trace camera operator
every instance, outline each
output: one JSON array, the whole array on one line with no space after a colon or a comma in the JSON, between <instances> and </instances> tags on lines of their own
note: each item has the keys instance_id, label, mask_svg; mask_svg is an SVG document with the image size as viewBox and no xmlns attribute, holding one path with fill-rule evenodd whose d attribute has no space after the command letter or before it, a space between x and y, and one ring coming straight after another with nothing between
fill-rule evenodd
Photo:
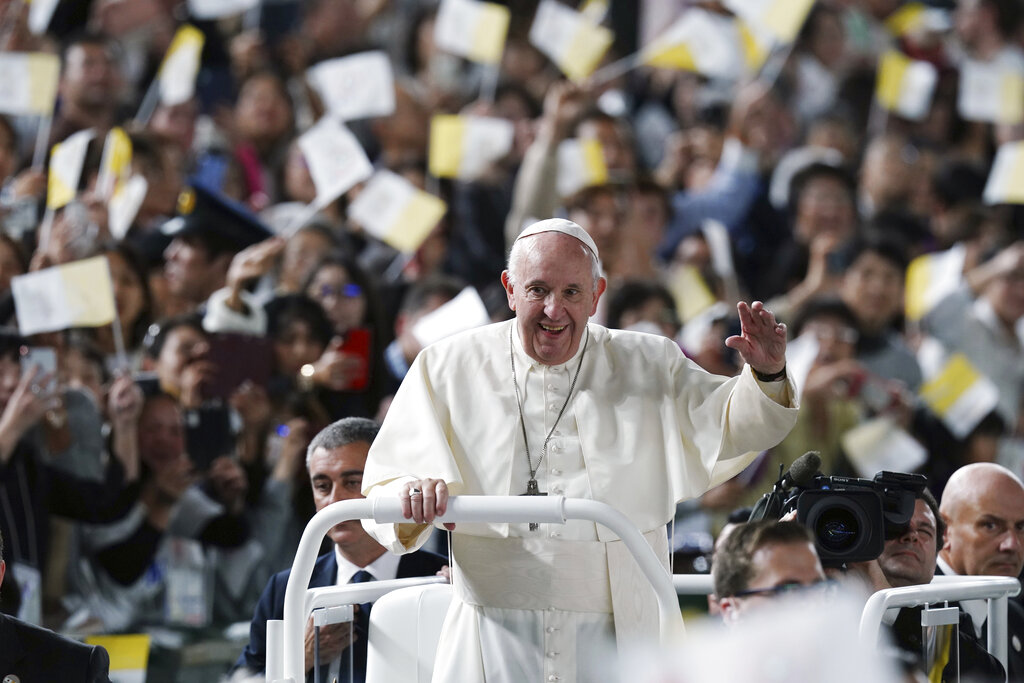
<instances>
[{"instance_id":1,"label":"camera operator","mask_svg":"<svg viewBox=\"0 0 1024 683\"><path fill-rule=\"evenodd\" d=\"M905 532L894 538L886 540L883 551L876 560L846 564L846 578L858 577L874 591L888 588L927 584L931 582L936 570L936 559L938 555L938 538L943 536L946 527L938 513L938 504L929 489L923 489L915 500L914 513ZM982 641L977 638L973 620L961 609L957 648L947 644L948 656L938 655L935 661L946 664L942 670L941 681L1006 681L1003 667L985 648ZM924 647L921 623L921 606L890 611L883 621L889 625L897 646L920 657ZM928 670L929 680L933 680L933 672Z\"/></svg>"}]
</instances>

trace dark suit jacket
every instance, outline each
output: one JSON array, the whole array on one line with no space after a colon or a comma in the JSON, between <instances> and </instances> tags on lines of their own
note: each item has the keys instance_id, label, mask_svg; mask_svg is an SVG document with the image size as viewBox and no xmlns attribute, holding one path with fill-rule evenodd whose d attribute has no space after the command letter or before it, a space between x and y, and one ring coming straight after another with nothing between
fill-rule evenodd
<instances>
[{"instance_id":1,"label":"dark suit jacket","mask_svg":"<svg viewBox=\"0 0 1024 683\"><path fill-rule=\"evenodd\" d=\"M264 590L256 607L250 629L250 641L241 654L235 665L236 669L243 667L254 672L264 672L266 659L266 622L271 619L283 619L285 592L290 572L289 568L273 576ZM447 563L442 556L421 550L400 556L397 578L432 576ZM336 583L338 567L333 548L316 560L309 584L309 588L331 586ZM365 633L355 645L362 643L362 648L356 648L354 669L358 672L365 672ZM327 667L321 666L321 677L326 676Z\"/></svg>"},{"instance_id":2,"label":"dark suit jacket","mask_svg":"<svg viewBox=\"0 0 1024 683\"><path fill-rule=\"evenodd\" d=\"M109 655L103 647L86 645L4 614L0 614L0 679L10 674L16 675L25 683L33 681L52 681L94 683L109 683Z\"/></svg>"},{"instance_id":3,"label":"dark suit jacket","mask_svg":"<svg viewBox=\"0 0 1024 683\"><path fill-rule=\"evenodd\" d=\"M1007 659L1008 679L1009 683L1018 682L1024 682L1024 606L1016 598L1011 598L1007 600L1008 607L1007 618L1008 630ZM987 620L982 626L982 632L981 645L986 645L987 639L988 624ZM936 575L943 575L942 567L936 567Z\"/></svg>"}]
</instances>

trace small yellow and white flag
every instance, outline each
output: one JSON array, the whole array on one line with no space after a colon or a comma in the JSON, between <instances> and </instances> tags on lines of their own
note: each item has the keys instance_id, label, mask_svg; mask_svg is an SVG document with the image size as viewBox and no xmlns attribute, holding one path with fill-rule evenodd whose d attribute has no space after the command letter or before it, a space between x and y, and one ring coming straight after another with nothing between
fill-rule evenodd
<instances>
[{"instance_id":1,"label":"small yellow and white flag","mask_svg":"<svg viewBox=\"0 0 1024 683\"><path fill-rule=\"evenodd\" d=\"M928 455L927 450L889 416L884 415L866 420L843 434L840 440L847 456L860 477L872 477L880 471L912 472L925 463Z\"/></svg>"},{"instance_id":2,"label":"small yellow and white flag","mask_svg":"<svg viewBox=\"0 0 1024 683\"><path fill-rule=\"evenodd\" d=\"M196 78L200 68L201 55L205 40L204 34L193 26L186 24L178 29L170 45L159 70L158 76L160 100L163 104L171 106L188 101L194 95Z\"/></svg>"},{"instance_id":3,"label":"small yellow and white flag","mask_svg":"<svg viewBox=\"0 0 1024 683\"><path fill-rule=\"evenodd\" d=\"M514 125L505 119L490 117L446 115L437 115L431 119L429 154L429 169L431 174L437 177L456 178L471 180L479 177L491 164L507 155L513 149Z\"/></svg>"},{"instance_id":4,"label":"small yellow and white flag","mask_svg":"<svg viewBox=\"0 0 1024 683\"><path fill-rule=\"evenodd\" d=\"M99 256L45 269L12 278L11 286L18 322L19 333L26 336L38 333L56 331L74 327L94 327L111 323L115 315L114 295L107 257Z\"/></svg>"},{"instance_id":5,"label":"small yellow and white flag","mask_svg":"<svg viewBox=\"0 0 1024 683\"><path fill-rule=\"evenodd\" d=\"M913 321L920 320L943 298L956 289L962 281L966 250L962 245L957 245L946 251L923 255L916 258L909 264L906 275L905 296L905 312L908 319Z\"/></svg>"},{"instance_id":6,"label":"small yellow and white flag","mask_svg":"<svg viewBox=\"0 0 1024 683\"><path fill-rule=\"evenodd\" d=\"M390 171L379 169L348 207L348 217L361 225L366 231L404 253L412 253L416 251L447 211L447 206L442 200L417 188L404 178Z\"/></svg>"},{"instance_id":7,"label":"small yellow and white flag","mask_svg":"<svg viewBox=\"0 0 1024 683\"><path fill-rule=\"evenodd\" d=\"M76 196L88 147L95 134L91 128L73 134L60 143L54 145L51 151L48 175L47 199L46 204L48 209L56 210L66 205Z\"/></svg>"},{"instance_id":8,"label":"small yellow and white flag","mask_svg":"<svg viewBox=\"0 0 1024 683\"><path fill-rule=\"evenodd\" d=\"M130 138L121 127L113 127L106 137L96 185L97 191L102 197L110 197L127 181L132 171L132 146Z\"/></svg>"},{"instance_id":9,"label":"small yellow and white flag","mask_svg":"<svg viewBox=\"0 0 1024 683\"><path fill-rule=\"evenodd\" d=\"M736 79L742 75L745 63L742 43L735 20L694 7L686 12L642 51L642 62L651 66L693 71L714 78Z\"/></svg>"},{"instance_id":10,"label":"small yellow and white flag","mask_svg":"<svg viewBox=\"0 0 1024 683\"><path fill-rule=\"evenodd\" d=\"M319 94L328 112L334 117L342 121L391 115L395 109L395 90L393 72L390 60L385 52L377 50L319 62L306 71L307 81Z\"/></svg>"},{"instance_id":11,"label":"small yellow and white flag","mask_svg":"<svg viewBox=\"0 0 1024 683\"><path fill-rule=\"evenodd\" d=\"M927 6L920 2L908 2L895 11L884 22L884 26L893 37L901 37L914 32L925 26L927 13Z\"/></svg>"},{"instance_id":12,"label":"small yellow and white flag","mask_svg":"<svg viewBox=\"0 0 1024 683\"><path fill-rule=\"evenodd\" d=\"M983 195L983 199L986 204L1024 204L1024 141L1004 143L999 147L987 180Z\"/></svg>"},{"instance_id":13,"label":"small yellow and white flag","mask_svg":"<svg viewBox=\"0 0 1024 683\"><path fill-rule=\"evenodd\" d=\"M775 45L775 40L772 35L757 27L749 24L741 19L736 18L736 29L739 35L740 44L746 68L749 73L757 73L765 64Z\"/></svg>"},{"instance_id":14,"label":"small yellow and white flag","mask_svg":"<svg viewBox=\"0 0 1024 683\"><path fill-rule=\"evenodd\" d=\"M942 367L924 383L919 392L920 397L943 422L953 435L959 439L965 438L998 403L999 392L992 380L980 373L964 354L957 353L950 356Z\"/></svg>"},{"instance_id":15,"label":"small yellow and white flag","mask_svg":"<svg viewBox=\"0 0 1024 683\"><path fill-rule=\"evenodd\" d=\"M759 27L784 44L792 43L802 27L815 0L724 0L723 4L737 16L749 25Z\"/></svg>"},{"instance_id":16,"label":"small yellow and white flag","mask_svg":"<svg viewBox=\"0 0 1024 683\"><path fill-rule=\"evenodd\" d=\"M55 102L60 72L60 60L56 55L45 53L30 53L0 52L0 113L14 115L36 115L51 116Z\"/></svg>"},{"instance_id":17,"label":"small yellow and white flag","mask_svg":"<svg viewBox=\"0 0 1024 683\"><path fill-rule=\"evenodd\" d=\"M510 20L510 12L507 7L493 3L476 0L442 0L435 20L434 39L438 48L476 62L495 65L500 62L504 51L504 46Z\"/></svg>"},{"instance_id":18,"label":"small yellow and white flag","mask_svg":"<svg viewBox=\"0 0 1024 683\"><path fill-rule=\"evenodd\" d=\"M126 634L122 635L100 635L87 637L85 642L89 645L100 646L106 650L109 656L110 662L109 670L110 678L113 683L145 683L150 647L150 636L146 634Z\"/></svg>"},{"instance_id":19,"label":"small yellow and white flag","mask_svg":"<svg viewBox=\"0 0 1024 683\"><path fill-rule=\"evenodd\" d=\"M298 138L298 145L307 164L317 192L315 204L320 207L325 206L358 183L370 177L373 172L373 167L360 144L348 128L334 118L325 116Z\"/></svg>"},{"instance_id":20,"label":"small yellow and white flag","mask_svg":"<svg viewBox=\"0 0 1024 683\"><path fill-rule=\"evenodd\" d=\"M1012 125L1024 122L1024 71L1014 65L966 59L960 68L960 81L958 95L958 111L964 119L971 121L979 121Z\"/></svg>"},{"instance_id":21,"label":"small yellow and white flag","mask_svg":"<svg viewBox=\"0 0 1024 683\"><path fill-rule=\"evenodd\" d=\"M123 239L127 234L148 192L148 182L142 174L133 174L122 184L116 188L108 203L108 227L112 236L117 240Z\"/></svg>"},{"instance_id":22,"label":"small yellow and white flag","mask_svg":"<svg viewBox=\"0 0 1024 683\"><path fill-rule=\"evenodd\" d=\"M684 324L692 320L698 315L715 304L717 300L699 271L696 267L687 264L679 266L673 269L669 276L668 287L675 301L680 317Z\"/></svg>"},{"instance_id":23,"label":"small yellow and white flag","mask_svg":"<svg viewBox=\"0 0 1024 683\"><path fill-rule=\"evenodd\" d=\"M468 285L455 297L439 307L424 315L416 322L411 331L418 342L424 348L435 342L463 331L486 325L491 322L486 306L475 288Z\"/></svg>"},{"instance_id":24,"label":"small yellow and white flag","mask_svg":"<svg viewBox=\"0 0 1024 683\"><path fill-rule=\"evenodd\" d=\"M881 107L909 120L921 121L929 112L938 76L936 68L929 62L912 59L895 50L888 50L880 58L876 82L875 97Z\"/></svg>"},{"instance_id":25,"label":"small yellow and white flag","mask_svg":"<svg viewBox=\"0 0 1024 683\"><path fill-rule=\"evenodd\" d=\"M588 77L595 69L614 40L614 34L607 28L595 25L582 14L554 0L541 0L529 33L529 41L556 64L567 77L574 81L580 81Z\"/></svg>"},{"instance_id":26,"label":"small yellow and white flag","mask_svg":"<svg viewBox=\"0 0 1024 683\"><path fill-rule=\"evenodd\" d=\"M558 173L557 180L557 189L561 197L567 197L586 187L605 183L608 179L608 172L600 142L595 139L582 139L572 138L561 142L556 151Z\"/></svg>"}]
</instances>

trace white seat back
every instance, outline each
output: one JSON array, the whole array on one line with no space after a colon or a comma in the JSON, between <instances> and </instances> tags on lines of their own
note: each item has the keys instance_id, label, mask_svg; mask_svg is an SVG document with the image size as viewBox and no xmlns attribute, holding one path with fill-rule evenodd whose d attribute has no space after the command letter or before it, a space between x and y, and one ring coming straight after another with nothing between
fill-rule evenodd
<instances>
[{"instance_id":1,"label":"white seat back","mask_svg":"<svg viewBox=\"0 0 1024 683\"><path fill-rule=\"evenodd\" d=\"M368 636L367 671L366 683L430 683L440 634L451 599L451 586L447 584L430 584L396 590L383 596L375 602L371 612Z\"/></svg>"}]
</instances>

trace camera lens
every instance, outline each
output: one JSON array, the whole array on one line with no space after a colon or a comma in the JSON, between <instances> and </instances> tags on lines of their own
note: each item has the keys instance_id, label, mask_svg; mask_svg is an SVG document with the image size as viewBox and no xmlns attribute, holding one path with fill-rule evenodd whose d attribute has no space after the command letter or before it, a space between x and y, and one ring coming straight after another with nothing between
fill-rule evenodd
<instances>
[{"instance_id":1,"label":"camera lens","mask_svg":"<svg viewBox=\"0 0 1024 683\"><path fill-rule=\"evenodd\" d=\"M815 535L822 547L832 552L841 553L848 550L857 543L861 530L860 520L852 510L840 505L835 505L822 511L815 521L814 526Z\"/></svg>"}]
</instances>

